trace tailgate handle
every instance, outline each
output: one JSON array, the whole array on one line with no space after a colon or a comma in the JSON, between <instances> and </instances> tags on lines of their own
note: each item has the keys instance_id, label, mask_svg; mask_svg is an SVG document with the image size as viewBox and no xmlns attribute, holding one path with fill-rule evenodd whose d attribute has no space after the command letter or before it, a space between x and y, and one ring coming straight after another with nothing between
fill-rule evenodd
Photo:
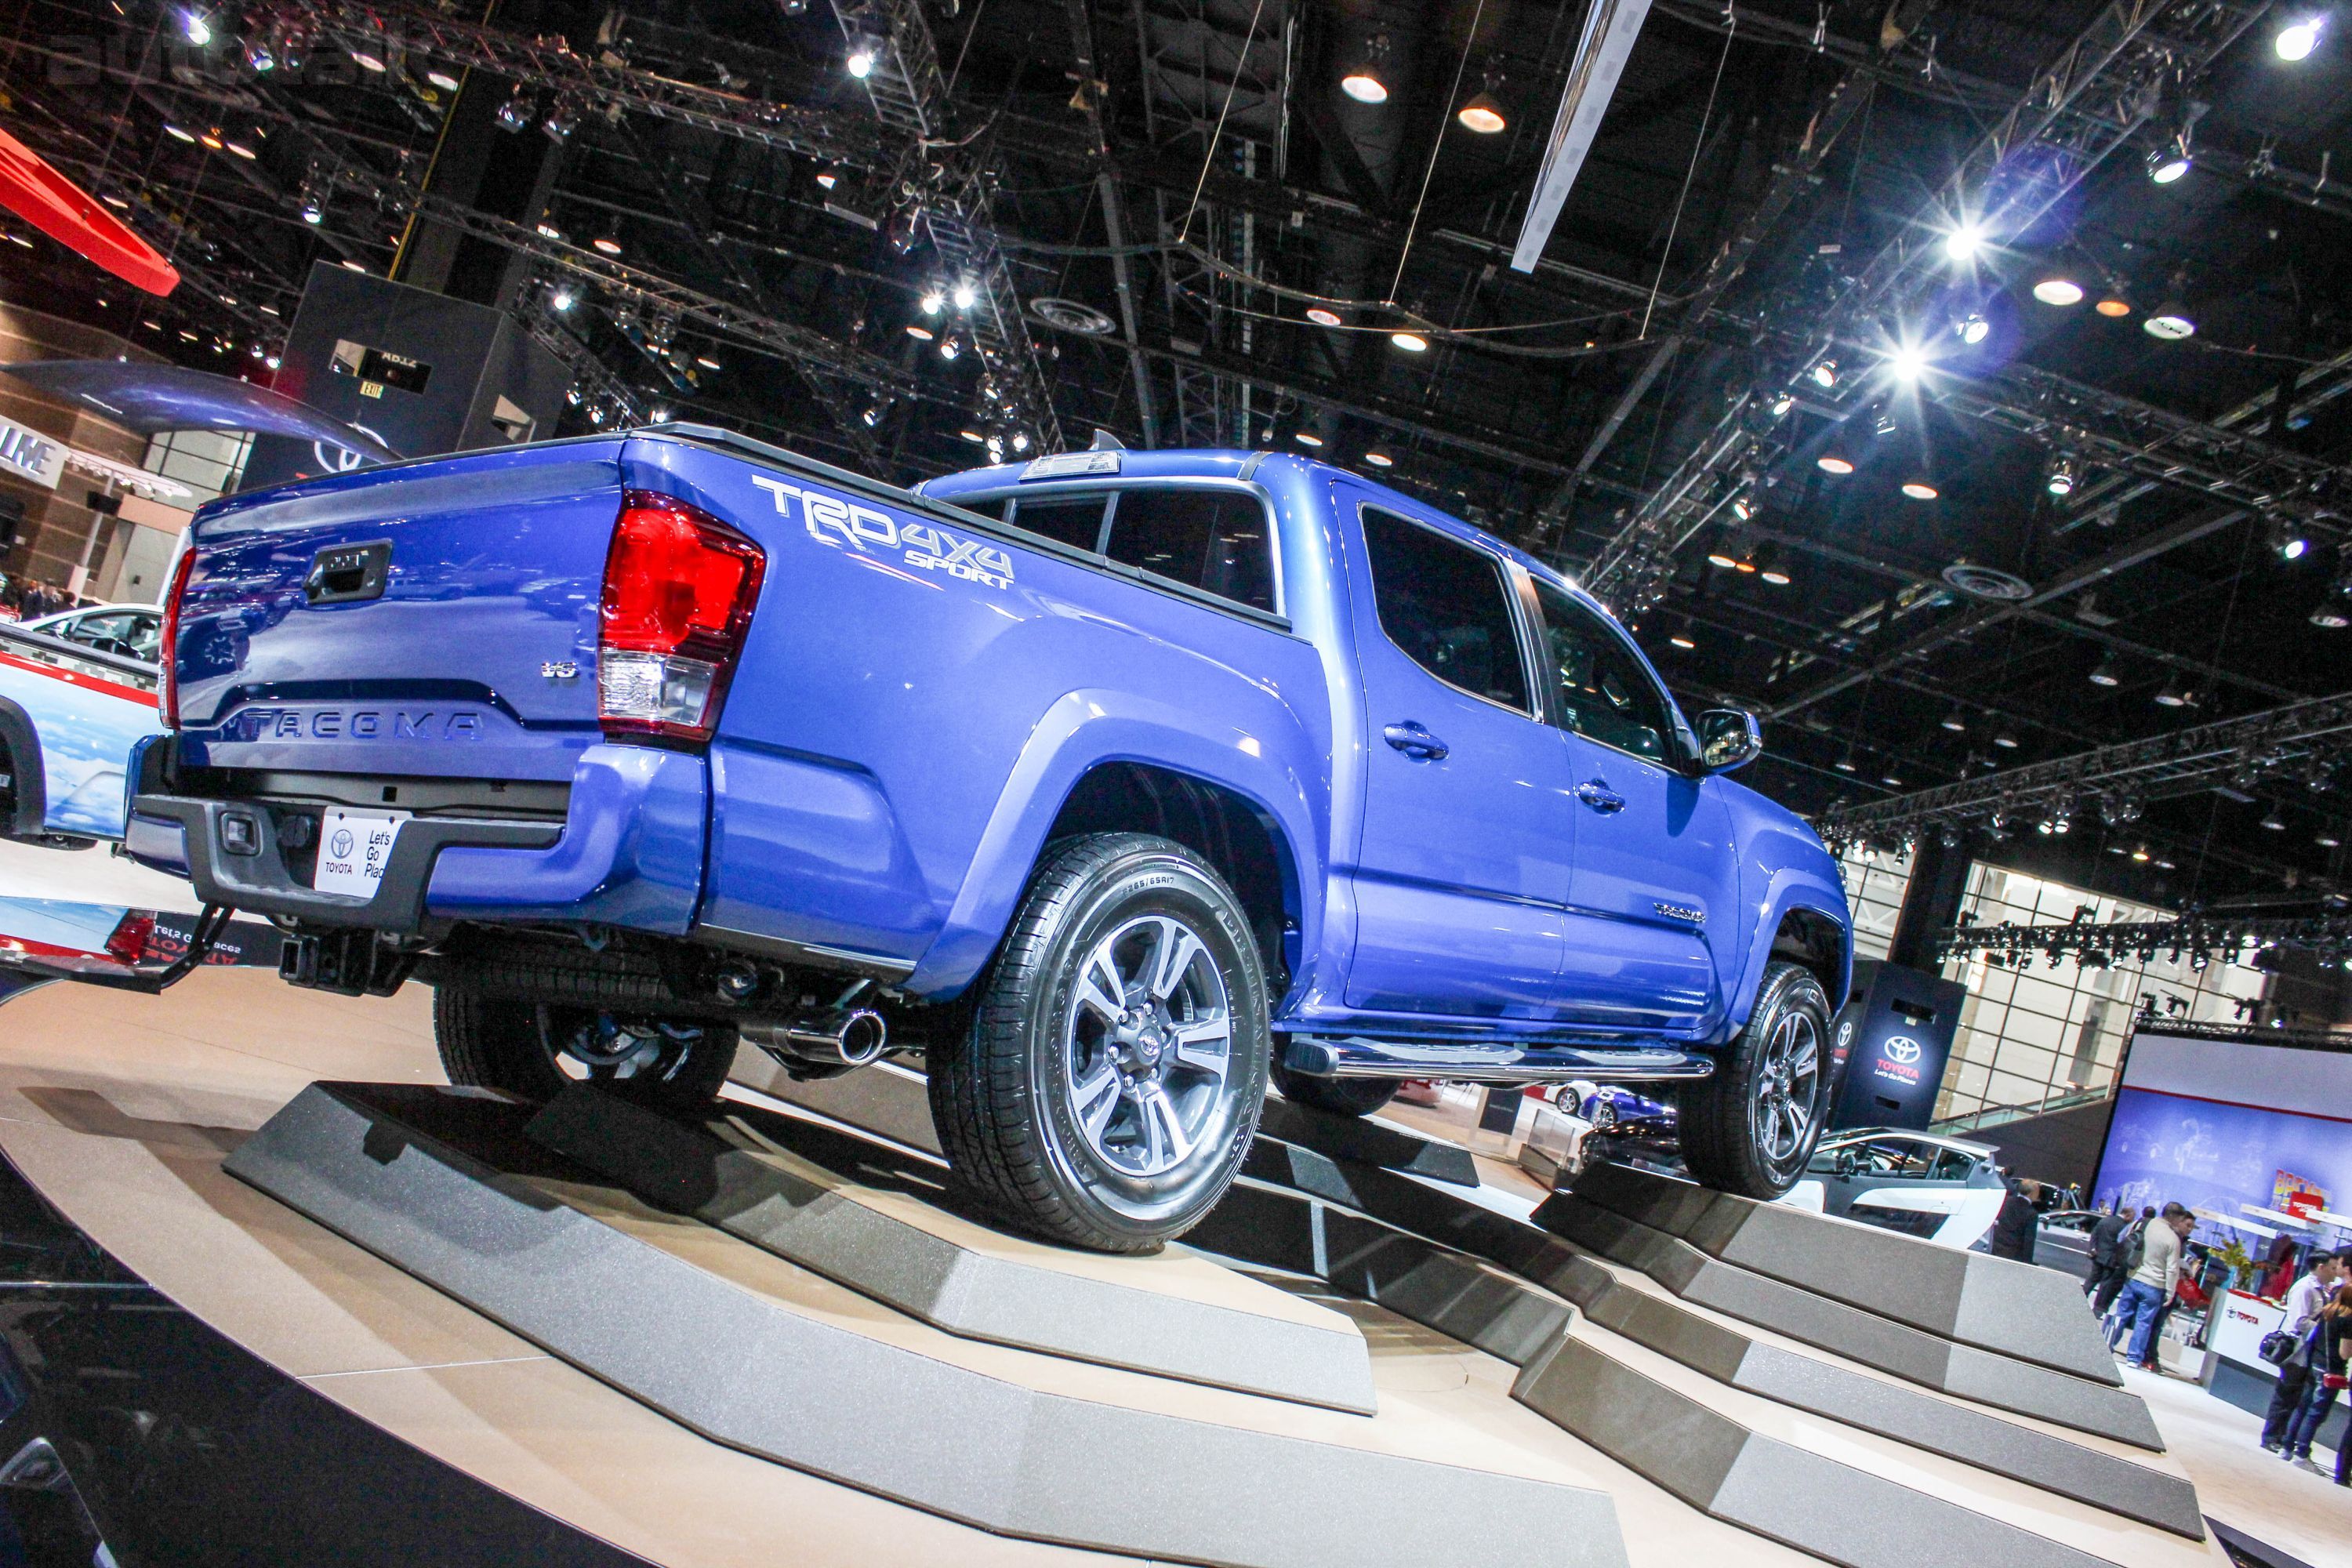
<instances>
[{"instance_id":1,"label":"tailgate handle","mask_svg":"<svg viewBox=\"0 0 2352 1568\"><path fill-rule=\"evenodd\" d=\"M387 540L361 544L331 546L320 550L314 557L303 585L305 603L313 605L380 599L385 589L392 543Z\"/></svg>"}]
</instances>

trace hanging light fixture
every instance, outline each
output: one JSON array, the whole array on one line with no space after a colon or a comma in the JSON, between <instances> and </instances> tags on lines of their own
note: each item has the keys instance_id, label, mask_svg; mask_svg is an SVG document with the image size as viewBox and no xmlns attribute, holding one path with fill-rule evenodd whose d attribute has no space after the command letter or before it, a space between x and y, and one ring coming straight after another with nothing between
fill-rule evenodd
<instances>
[{"instance_id":1,"label":"hanging light fixture","mask_svg":"<svg viewBox=\"0 0 2352 1568\"><path fill-rule=\"evenodd\" d=\"M2177 709L2188 706L2188 697L2179 678L2175 677L2153 697L2153 701L2158 705L2172 709Z\"/></svg>"},{"instance_id":2,"label":"hanging light fixture","mask_svg":"<svg viewBox=\"0 0 2352 1568\"><path fill-rule=\"evenodd\" d=\"M2326 18L2322 16L2307 17L2290 23L2274 35L2273 48L2278 58L2290 62L2298 62L2307 58L2315 49L2323 31Z\"/></svg>"},{"instance_id":3,"label":"hanging light fixture","mask_svg":"<svg viewBox=\"0 0 2352 1568\"><path fill-rule=\"evenodd\" d=\"M1400 331L1391 334L1391 341L1393 346L1404 352L1418 353L1427 351L1429 344L1428 339L1419 333L1408 331Z\"/></svg>"},{"instance_id":4,"label":"hanging light fixture","mask_svg":"<svg viewBox=\"0 0 2352 1568\"><path fill-rule=\"evenodd\" d=\"M1385 31L1375 31L1366 41L1360 58L1343 74L1340 82L1341 90L1350 99L1360 103L1377 105L1388 101L1389 90L1379 70L1389 52L1390 41Z\"/></svg>"},{"instance_id":5,"label":"hanging light fixture","mask_svg":"<svg viewBox=\"0 0 2352 1568\"><path fill-rule=\"evenodd\" d=\"M2132 307L2119 293L2108 293L2095 304L2095 309L2099 315L2111 319L2119 319L2129 316Z\"/></svg>"},{"instance_id":6,"label":"hanging light fixture","mask_svg":"<svg viewBox=\"0 0 2352 1568\"><path fill-rule=\"evenodd\" d=\"M1813 365L1807 374L1815 384L1824 389L1833 388L1836 384L1839 367L1835 358L1824 358Z\"/></svg>"},{"instance_id":7,"label":"hanging light fixture","mask_svg":"<svg viewBox=\"0 0 2352 1568\"><path fill-rule=\"evenodd\" d=\"M1482 90L1466 102L1457 112L1456 119L1465 129L1482 135L1490 135L1501 132L1507 128L1507 121L1499 102L1491 91Z\"/></svg>"},{"instance_id":8,"label":"hanging light fixture","mask_svg":"<svg viewBox=\"0 0 2352 1568\"><path fill-rule=\"evenodd\" d=\"M2051 276L2036 283L2032 290L2035 298L2042 303L2055 307L2070 307L2079 303L2085 294L2079 284L2063 276Z\"/></svg>"},{"instance_id":9,"label":"hanging light fixture","mask_svg":"<svg viewBox=\"0 0 2352 1568\"><path fill-rule=\"evenodd\" d=\"M1388 454L1376 450L1368 450L1364 455L1363 460L1370 466L1384 468L1393 466L1393 460Z\"/></svg>"},{"instance_id":10,"label":"hanging light fixture","mask_svg":"<svg viewBox=\"0 0 2352 1568\"><path fill-rule=\"evenodd\" d=\"M1924 501L1937 500L1940 492L1935 485L1924 479L1914 479L1901 484L1901 493L1911 499Z\"/></svg>"},{"instance_id":11,"label":"hanging light fixture","mask_svg":"<svg viewBox=\"0 0 2352 1568\"><path fill-rule=\"evenodd\" d=\"M2276 807L2273 805L2269 807L2258 826L2265 830L2282 832L2285 829L2286 824L2279 815Z\"/></svg>"},{"instance_id":12,"label":"hanging light fixture","mask_svg":"<svg viewBox=\"0 0 2352 1568\"><path fill-rule=\"evenodd\" d=\"M1940 721L1940 728L1955 733L1965 733L1968 727L1963 710L1957 706Z\"/></svg>"},{"instance_id":13,"label":"hanging light fixture","mask_svg":"<svg viewBox=\"0 0 2352 1568\"><path fill-rule=\"evenodd\" d=\"M1343 324L1343 319L1339 312L1319 305L1309 307L1305 312L1306 318L1316 324L1326 327L1337 327Z\"/></svg>"},{"instance_id":14,"label":"hanging light fixture","mask_svg":"<svg viewBox=\"0 0 2352 1568\"><path fill-rule=\"evenodd\" d=\"M1854 464L1842 454L1829 453L1816 458L1816 466L1822 471L1832 475L1841 477L1852 474L1854 470Z\"/></svg>"},{"instance_id":15,"label":"hanging light fixture","mask_svg":"<svg viewBox=\"0 0 2352 1568\"><path fill-rule=\"evenodd\" d=\"M2062 454L2057 454L2051 457L2045 475L2045 490L2053 497L2064 498L2072 494L2079 480L2078 468L2073 459Z\"/></svg>"},{"instance_id":16,"label":"hanging light fixture","mask_svg":"<svg viewBox=\"0 0 2352 1568\"><path fill-rule=\"evenodd\" d=\"M2143 329L2149 335L2167 342L2184 340L2193 335L2197 329L2194 320L2187 312L2185 306L2175 300L2164 304L2143 320Z\"/></svg>"},{"instance_id":17,"label":"hanging light fixture","mask_svg":"<svg viewBox=\"0 0 2352 1568\"><path fill-rule=\"evenodd\" d=\"M2115 654L2109 650L2088 675L2089 682L2099 687L2112 689L2121 684Z\"/></svg>"}]
</instances>

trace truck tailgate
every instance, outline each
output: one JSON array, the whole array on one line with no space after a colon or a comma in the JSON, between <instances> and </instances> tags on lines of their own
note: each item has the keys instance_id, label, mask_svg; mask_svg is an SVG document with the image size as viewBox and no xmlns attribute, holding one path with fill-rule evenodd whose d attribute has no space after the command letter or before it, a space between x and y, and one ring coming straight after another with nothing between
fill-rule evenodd
<instances>
[{"instance_id":1,"label":"truck tailgate","mask_svg":"<svg viewBox=\"0 0 2352 1568\"><path fill-rule=\"evenodd\" d=\"M183 607L176 661L183 763L201 766L313 773L567 780L579 752L597 741L596 655L602 574L621 499L618 439L480 455L373 470L234 500L199 518Z\"/></svg>"}]
</instances>

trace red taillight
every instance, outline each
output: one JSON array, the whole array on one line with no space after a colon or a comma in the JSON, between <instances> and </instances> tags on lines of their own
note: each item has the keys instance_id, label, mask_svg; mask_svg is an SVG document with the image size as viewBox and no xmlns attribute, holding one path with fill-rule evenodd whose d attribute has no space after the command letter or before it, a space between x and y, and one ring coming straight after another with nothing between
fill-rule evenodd
<instances>
[{"instance_id":1,"label":"red taillight","mask_svg":"<svg viewBox=\"0 0 2352 1568\"><path fill-rule=\"evenodd\" d=\"M630 490L615 524L604 577L599 664L600 718L606 732L652 733L698 742L709 740L751 619L764 572L764 552L751 539L694 506L664 495Z\"/></svg>"},{"instance_id":2,"label":"red taillight","mask_svg":"<svg viewBox=\"0 0 2352 1568\"><path fill-rule=\"evenodd\" d=\"M158 690L158 707L162 724L168 729L179 728L177 677L178 641L183 614L183 601L196 552L192 542L183 551L175 565L163 603L163 616L159 647L160 677Z\"/></svg>"},{"instance_id":3,"label":"red taillight","mask_svg":"<svg viewBox=\"0 0 2352 1568\"><path fill-rule=\"evenodd\" d=\"M108 938L105 946L109 955L122 963L134 965L145 962L155 931L156 920L151 912L126 911Z\"/></svg>"}]
</instances>

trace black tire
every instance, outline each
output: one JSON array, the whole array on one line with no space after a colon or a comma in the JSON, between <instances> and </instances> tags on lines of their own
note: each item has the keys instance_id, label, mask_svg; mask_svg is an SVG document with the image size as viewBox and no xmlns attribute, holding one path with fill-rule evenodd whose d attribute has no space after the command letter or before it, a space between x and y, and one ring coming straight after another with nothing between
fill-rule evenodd
<instances>
[{"instance_id":1,"label":"black tire","mask_svg":"<svg viewBox=\"0 0 2352 1568\"><path fill-rule=\"evenodd\" d=\"M1276 1060L1270 1068L1274 1085L1286 1100L1302 1106L1342 1116L1361 1117L1371 1115L1385 1108L1396 1095L1402 1080L1391 1079L1342 1079L1296 1073Z\"/></svg>"},{"instance_id":2,"label":"black tire","mask_svg":"<svg viewBox=\"0 0 2352 1568\"><path fill-rule=\"evenodd\" d=\"M737 1037L732 1026L695 1024L664 1026L651 1019L621 1018L590 1010L483 994L470 987L445 984L435 987L435 1037L444 1068L452 1084L493 1088L535 1101L548 1100L572 1082L585 1082L656 1110L691 1114L717 1099L733 1058ZM624 1047L624 1036L643 1043L633 1050L594 1048L601 1041Z\"/></svg>"},{"instance_id":3,"label":"black tire","mask_svg":"<svg viewBox=\"0 0 2352 1568\"><path fill-rule=\"evenodd\" d=\"M1245 910L1213 868L1188 848L1151 835L1115 833L1083 836L1049 847L994 962L971 992L969 1028L931 1049L928 1080L934 1121L959 1186L1007 1222L1048 1239L1108 1252L1149 1252L1192 1226L1223 1195L1252 1141L1266 1085L1270 1047L1266 981ZM1128 982L1118 953L1159 953L1161 940L1186 957L1164 1004ZM1185 1057L1173 1030L1213 1028L1218 993L1227 1030L1221 1078L1197 1064L1212 1038ZM1080 975L1101 951L1114 953L1108 978L1121 982L1117 1026L1101 1003L1108 987ZM1090 1087L1088 1126L1074 1101ZM1195 954L1169 931L1187 932L1200 948Z\"/></svg>"},{"instance_id":4,"label":"black tire","mask_svg":"<svg viewBox=\"0 0 2352 1568\"><path fill-rule=\"evenodd\" d=\"M1764 1201L1781 1196L1800 1179L1822 1131L1828 1108L1829 1012L1824 990L1811 972L1791 963L1775 962L1766 971L1748 1024L1719 1058L1714 1076L1683 1089L1679 1098L1679 1140L1684 1163L1695 1179L1712 1188ZM1777 1084L1783 1050L1794 1061L1810 1046L1810 1072L1797 1066L1787 1075L1785 1102L1803 1118L1792 1143L1786 1140L1788 1119ZM1781 1116L1771 1133L1764 1131L1768 1112ZM1794 1041L1780 1038L1785 1028Z\"/></svg>"}]
</instances>

